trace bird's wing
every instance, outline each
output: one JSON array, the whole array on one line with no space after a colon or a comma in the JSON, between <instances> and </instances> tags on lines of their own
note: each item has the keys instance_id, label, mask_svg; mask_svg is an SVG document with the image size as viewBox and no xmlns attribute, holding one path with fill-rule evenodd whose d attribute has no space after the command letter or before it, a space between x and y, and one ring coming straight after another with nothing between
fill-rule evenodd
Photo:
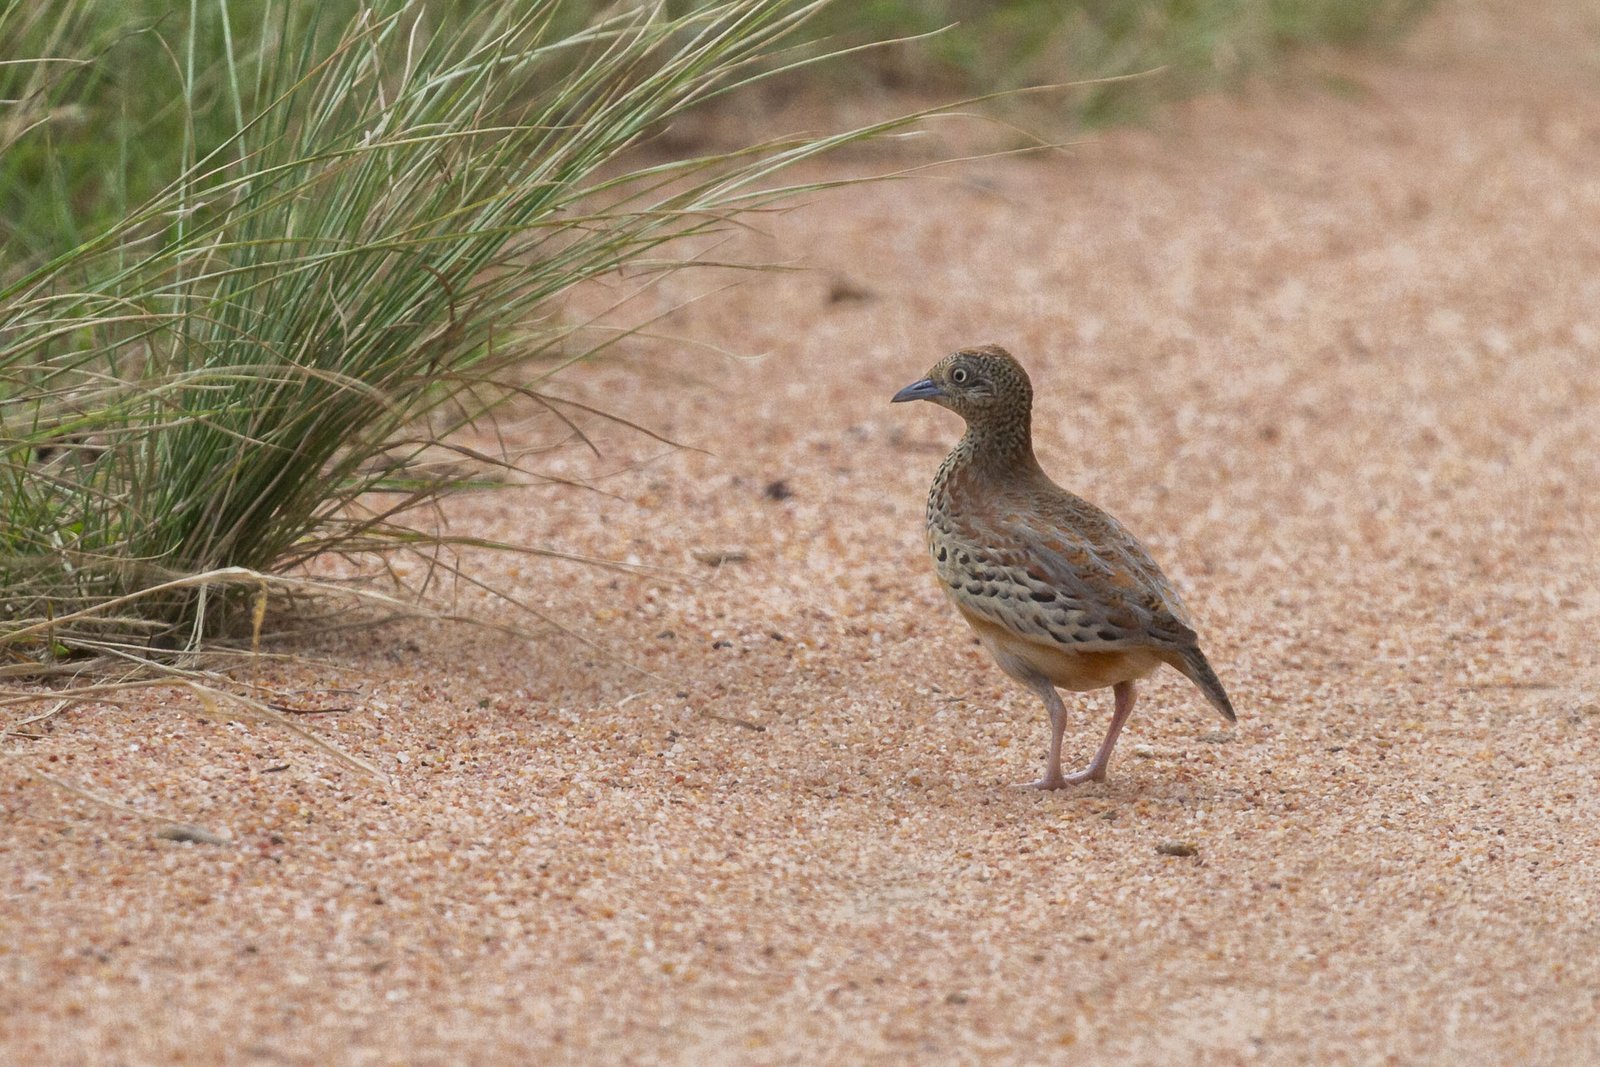
<instances>
[{"instance_id":1,"label":"bird's wing","mask_svg":"<svg viewBox=\"0 0 1600 1067\"><path fill-rule=\"evenodd\" d=\"M1045 497L992 512L980 529L964 530L973 543L985 546L977 575L952 593L963 606L1031 638L1087 651L1148 647L1177 650L1195 645L1196 637L1179 596L1146 551L1116 519L1080 499L1058 490Z\"/></svg>"}]
</instances>

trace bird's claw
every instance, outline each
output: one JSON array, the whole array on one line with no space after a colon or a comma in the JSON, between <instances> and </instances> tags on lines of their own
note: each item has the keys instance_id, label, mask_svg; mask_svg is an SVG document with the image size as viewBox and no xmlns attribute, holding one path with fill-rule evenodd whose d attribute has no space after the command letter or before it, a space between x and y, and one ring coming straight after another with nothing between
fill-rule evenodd
<instances>
[{"instance_id":1,"label":"bird's claw","mask_svg":"<svg viewBox=\"0 0 1600 1067\"><path fill-rule=\"evenodd\" d=\"M1068 775L1057 774L1053 775L1048 774L1037 780L1024 783L1017 783L1013 788L1047 791L1060 789L1089 782L1105 780L1104 770L1091 769Z\"/></svg>"}]
</instances>

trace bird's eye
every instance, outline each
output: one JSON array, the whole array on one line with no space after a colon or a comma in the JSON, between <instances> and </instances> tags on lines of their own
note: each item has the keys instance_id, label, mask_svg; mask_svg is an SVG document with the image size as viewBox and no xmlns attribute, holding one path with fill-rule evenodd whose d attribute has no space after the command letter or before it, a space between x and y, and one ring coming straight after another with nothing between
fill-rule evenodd
<instances>
[{"instance_id":1,"label":"bird's eye","mask_svg":"<svg viewBox=\"0 0 1600 1067\"><path fill-rule=\"evenodd\" d=\"M957 368L952 371L951 379L954 384L963 385L967 383L970 376L968 371L964 368Z\"/></svg>"}]
</instances>

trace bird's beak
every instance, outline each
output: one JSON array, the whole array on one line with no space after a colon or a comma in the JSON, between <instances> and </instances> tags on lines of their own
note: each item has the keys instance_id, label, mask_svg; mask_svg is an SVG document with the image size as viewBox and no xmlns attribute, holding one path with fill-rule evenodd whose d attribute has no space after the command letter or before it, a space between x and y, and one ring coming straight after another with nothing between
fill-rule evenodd
<instances>
[{"instance_id":1,"label":"bird's beak","mask_svg":"<svg viewBox=\"0 0 1600 1067\"><path fill-rule=\"evenodd\" d=\"M891 402L896 403L918 400L929 400L942 397L946 395L940 387L930 378L924 378L905 387L893 396Z\"/></svg>"}]
</instances>

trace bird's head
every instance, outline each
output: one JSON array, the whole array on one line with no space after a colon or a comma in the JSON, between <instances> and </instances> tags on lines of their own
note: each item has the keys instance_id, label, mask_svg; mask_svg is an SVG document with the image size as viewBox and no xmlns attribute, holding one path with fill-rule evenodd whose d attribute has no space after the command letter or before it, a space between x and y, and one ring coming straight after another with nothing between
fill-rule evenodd
<instances>
[{"instance_id":1,"label":"bird's head","mask_svg":"<svg viewBox=\"0 0 1600 1067\"><path fill-rule=\"evenodd\" d=\"M927 400L956 412L970 424L1021 421L1025 427L1031 410L1032 388L1028 376L1019 363L1002 347L991 344L957 351L935 364L924 378L900 390L891 400L896 403L914 400Z\"/></svg>"}]
</instances>

